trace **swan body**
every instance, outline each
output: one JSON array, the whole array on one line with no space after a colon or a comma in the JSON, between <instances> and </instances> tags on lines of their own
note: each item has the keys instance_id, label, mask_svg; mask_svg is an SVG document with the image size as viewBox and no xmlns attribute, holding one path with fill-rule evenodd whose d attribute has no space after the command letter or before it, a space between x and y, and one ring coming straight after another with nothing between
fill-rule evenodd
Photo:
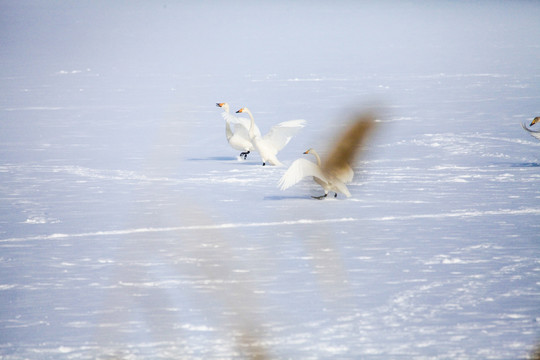
<instances>
[{"instance_id":1,"label":"swan body","mask_svg":"<svg viewBox=\"0 0 540 360\"><path fill-rule=\"evenodd\" d=\"M347 197L351 196L346 184L352 181L354 174L351 165L359 152L360 147L374 127L374 117L370 114L359 117L340 135L325 161L321 163L321 158L313 148L308 150L303 154L313 154L317 160L316 164L303 158L295 160L280 179L278 186L284 190L294 185L304 178L311 176L315 182L321 186L324 190L324 195L313 198L321 199L325 198L331 190L336 198L338 193L342 193Z\"/></svg>"},{"instance_id":2,"label":"swan body","mask_svg":"<svg viewBox=\"0 0 540 360\"><path fill-rule=\"evenodd\" d=\"M320 157L315 150L311 148L304 152L304 154L312 154L315 156L317 163L315 163L303 158L298 159L294 161L279 181L279 187L284 190L294 185L304 178L311 176L315 182L321 186L324 190L324 195L315 198L320 199L326 197L330 191L335 193L334 197L337 197L337 193L341 193L348 197L352 196L351 195L345 183L352 181L354 174L352 168L348 165L339 171L330 172L322 170Z\"/></svg>"},{"instance_id":3,"label":"swan body","mask_svg":"<svg viewBox=\"0 0 540 360\"><path fill-rule=\"evenodd\" d=\"M530 133L530 135L531 135L539 140L540 140L540 131L537 131L529 129L524 123L520 124L522 125L523 129ZM533 121L530 126L534 125L534 124L540 120L540 117L536 117Z\"/></svg>"},{"instance_id":4,"label":"swan body","mask_svg":"<svg viewBox=\"0 0 540 360\"><path fill-rule=\"evenodd\" d=\"M239 156L246 159L248 154L255 149L249 135L250 120L246 118L241 118L230 114L229 103L216 103L216 106L223 108L222 115L226 122L226 129L225 127L227 141L228 141L232 148L242 151ZM260 134L260 130L255 127L254 132ZM230 128L232 123L234 127L234 131Z\"/></svg>"},{"instance_id":5,"label":"swan body","mask_svg":"<svg viewBox=\"0 0 540 360\"><path fill-rule=\"evenodd\" d=\"M305 120L294 120L282 122L272 127L266 135L262 136L255 124L253 115L248 108L242 108L236 112L239 113L246 113L250 116L249 137L255 148L259 153L263 162L263 167L267 163L273 165L280 166L284 165L277 159L277 153L285 147L291 139L299 130L305 126Z\"/></svg>"}]
</instances>

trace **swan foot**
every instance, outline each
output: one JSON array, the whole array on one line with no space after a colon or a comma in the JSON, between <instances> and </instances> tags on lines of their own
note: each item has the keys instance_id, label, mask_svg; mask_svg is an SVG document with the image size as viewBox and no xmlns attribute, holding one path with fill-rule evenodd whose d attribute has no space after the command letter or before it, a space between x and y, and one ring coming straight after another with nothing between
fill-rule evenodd
<instances>
[{"instance_id":1,"label":"swan foot","mask_svg":"<svg viewBox=\"0 0 540 360\"><path fill-rule=\"evenodd\" d=\"M249 151L245 152L241 152L240 154L240 157L243 157L245 161L247 159L247 155L251 152Z\"/></svg>"},{"instance_id":2,"label":"swan foot","mask_svg":"<svg viewBox=\"0 0 540 360\"><path fill-rule=\"evenodd\" d=\"M337 193L335 193L334 198L337 198Z\"/></svg>"},{"instance_id":3,"label":"swan foot","mask_svg":"<svg viewBox=\"0 0 540 360\"><path fill-rule=\"evenodd\" d=\"M263 162L262 166L265 166L265 162Z\"/></svg>"},{"instance_id":4,"label":"swan foot","mask_svg":"<svg viewBox=\"0 0 540 360\"><path fill-rule=\"evenodd\" d=\"M327 197L327 194L323 194L325 195L317 196L312 196L312 198L320 200L325 199L323 198Z\"/></svg>"}]
</instances>

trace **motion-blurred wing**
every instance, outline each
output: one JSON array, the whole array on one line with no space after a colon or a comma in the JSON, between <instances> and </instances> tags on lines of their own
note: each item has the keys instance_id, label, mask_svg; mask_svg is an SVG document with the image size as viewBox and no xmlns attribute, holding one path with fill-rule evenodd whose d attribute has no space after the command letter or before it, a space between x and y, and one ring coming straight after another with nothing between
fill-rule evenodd
<instances>
[{"instance_id":1,"label":"motion-blurred wing","mask_svg":"<svg viewBox=\"0 0 540 360\"><path fill-rule=\"evenodd\" d=\"M292 120L290 121L282 122L272 127L269 132L265 135L263 139L271 144L278 152L282 149L300 129L304 127L306 122L305 120Z\"/></svg>"},{"instance_id":2,"label":"motion-blurred wing","mask_svg":"<svg viewBox=\"0 0 540 360\"><path fill-rule=\"evenodd\" d=\"M322 165L322 171L335 176L346 183L346 179L352 180L353 173L349 164L353 164L362 146L366 141L375 125L375 119L373 115L369 113L367 114L359 115L347 129L340 136L331 150L329 155Z\"/></svg>"},{"instance_id":3,"label":"motion-blurred wing","mask_svg":"<svg viewBox=\"0 0 540 360\"><path fill-rule=\"evenodd\" d=\"M294 185L298 182L305 177L311 176L316 177L326 182L327 182L326 176L323 173L318 165L310 161L303 158L295 160L287 170L280 180L278 185L282 191Z\"/></svg>"},{"instance_id":4,"label":"motion-blurred wing","mask_svg":"<svg viewBox=\"0 0 540 360\"><path fill-rule=\"evenodd\" d=\"M352 168L347 165L342 168L338 170L334 171L333 175L342 182L344 183L348 183L352 181L354 176L354 172Z\"/></svg>"},{"instance_id":5,"label":"motion-blurred wing","mask_svg":"<svg viewBox=\"0 0 540 360\"><path fill-rule=\"evenodd\" d=\"M524 130L528 131L531 135L539 140L540 140L540 131L535 131L528 128L526 126L523 122L522 124L521 124Z\"/></svg>"}]
</instances>

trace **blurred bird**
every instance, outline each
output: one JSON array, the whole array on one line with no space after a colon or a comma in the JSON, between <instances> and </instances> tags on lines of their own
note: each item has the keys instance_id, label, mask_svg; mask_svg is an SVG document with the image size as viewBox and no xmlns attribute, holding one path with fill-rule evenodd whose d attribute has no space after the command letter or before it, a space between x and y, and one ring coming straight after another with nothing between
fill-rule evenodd
<instances>
[{"instance_id":1,"label":"blurred bird","mask_svg":"<svg viewBox=\"0 0 540 360\"><path fill-rule=\"evenodd\" d=\"M527 127L524 123L521 123L523 129L530 133L531 135L539 140L540 140L540 131L535 131L528 128ZM532 121L529 126L533 126L535 124L540 121L540 116L536 116Z\"/></svg>"},{"instance_id":2,"label":"blurred bird","mask_svg":"<svg viewBox=\"0 0 540 360\"><path fill-rule=\"evenodd\" d=\"M296 184L303 178L309 176L324 189L324 194L313 198L322 199L326 197L330 191L335 193L334 197L337 197L337 193L341 193L348 197L351 196L346 184L353 180L354 173L350 165L353 164L361 146L366 140L374 127L375 123L373 115L369 114L358 116L358 117L340 136L330 152L326 160L322 162L317 152L313 149L309 149L303 154L313 154L317 160L316 164L303 158L298 159L294 161L279 181L278 186L284 190Z\"/></svg>"},{"instance_id":3,"label":"blurred bird","mask_svg":"<svg viewBox=\"0 0 540 360\"><path fill-rule=\"evenodd\" d=\"M222 103L216 103L216 106L223 108L222 115L226 122L226 138L232 148L242 151L239 156L247 160L247 156L255 148L250 138L249 134L250 120L246 118L237 117L229 113L229 104L224 102ZM260 131L255 125L254 132L260 135ZM231 129L231 122L234 127L234 133Z\"/></svg>"},{"instance_id":4,"label":"blurred bird","mask_svg":"<svg viewBox=\"0 0 540 360\"><path fill-rule=\"evenodd\" d=\"M280 166L284 165L277 159L277 153L285 147L291 139L299 130L305 126L305 120L293 120L282 122L272 127L266 135L262 136L260 132L255 124L253 115L248 108L245 107L238 110L237 113L247 113L251 119L249 129L249 137L255 148L259 153L263 162L263 167L267 163L273 165Z\"/></svg>"}]
</instances>

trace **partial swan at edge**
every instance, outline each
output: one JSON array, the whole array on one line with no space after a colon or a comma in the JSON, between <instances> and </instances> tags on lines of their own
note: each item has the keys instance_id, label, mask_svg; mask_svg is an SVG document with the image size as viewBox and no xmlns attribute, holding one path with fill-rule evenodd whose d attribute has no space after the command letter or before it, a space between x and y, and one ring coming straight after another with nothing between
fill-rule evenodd
<instances>
[{"instance_id":1,"label":"partial swan at edge","mask_svg":"<svg viewBox=\"0 0 540 360\"><path fill-rule=\"evenodd\" d=\"M521 123L523 129L530 133L530 135L531 135L539 140L540 140L540 131L537 131L529 129L524 123ZM532 121L529 126L532 126L540 121L540 116L536 116Z\"/></svg>"},{"instance_id":2,"label":"partial swan at edge","mask_svg":"<svg viewBox=\"0 0 540 360\"><path fill-rule=\"evenodd\" d=\"M237 113L247 113L250 117L249 138L250 136L251 141L260 155L263 162L263 167L267 163L278 166L284 165L277 159L277 153L285 147L291 139L299 130L305 126L305 120L293 120L282 122L272 127L266 135L261 136L260 132L257 133L258 128L255 124L253 115L248 108L245 107L238 110Z\"/></svg>"}]
</instances>

